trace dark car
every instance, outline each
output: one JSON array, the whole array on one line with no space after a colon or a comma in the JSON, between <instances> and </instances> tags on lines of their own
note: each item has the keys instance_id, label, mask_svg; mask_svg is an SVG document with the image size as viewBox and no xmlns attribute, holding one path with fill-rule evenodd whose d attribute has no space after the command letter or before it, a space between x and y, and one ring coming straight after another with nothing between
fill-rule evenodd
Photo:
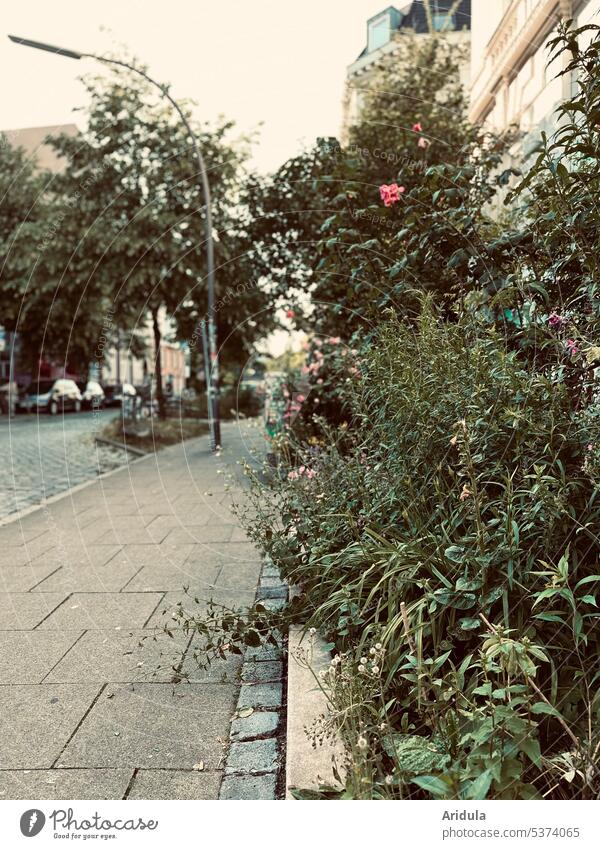
<instances>
[{"instance_id":1,"label":"dark car","mask_svg":"<svg viewBox=\"0 0 600 849\"><path fill-rule=\"evenodd\" d=\"M124 398L132 397L137 394L134 386L129 383L125 382L123 383L104 386L105 400L105 404L107 407L114 406L121 406L123 402Z\"/></svg>"},{"instance_id":2,"label":"dark car","mask_svg":"<svg viewBox=\"0 0 600 849\"><path fill-rule=\"evenodd\" d=\"M82 403L84 408L91 408L98 409L103 406L105 399L105 394L100 384L97 381L91 380L79 382L77 384L82 396Z\"/></svg>"},{"instance_id":3,"label":"dark car","mask_svg":"<svg viewBox=\"0 0 600 849\"><path fill-rule=\"evenodd\" d=\"M55 416L59 412L69 410L80 411L82 406L82 397L76 383L71 379L41 379L30 383L19 398L18 409L28 412L43 411Z\"/></svg>"}]
</instances>

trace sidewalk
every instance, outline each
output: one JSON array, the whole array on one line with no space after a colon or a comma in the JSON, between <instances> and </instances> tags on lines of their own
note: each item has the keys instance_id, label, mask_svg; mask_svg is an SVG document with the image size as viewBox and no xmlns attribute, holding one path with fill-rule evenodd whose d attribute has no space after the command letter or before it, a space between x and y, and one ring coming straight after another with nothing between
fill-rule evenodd
<instances>
[{"instance_id":1,"label":"sidewalk","mask_svg":"<svg viewBox=\"0 0 600 849\"><path fill-rule=\"evenodd\" d=\"M225 469L236 472L239 487L243 478L235 460L260 454L261 432L250 424L233 424L223 427L224 452L219 459L210 455L207 436L175 446L136 462L0 529L0 798L54 799L103 798L217 798L223 770L223 757L239 687L239 663L235 657L218 663L203 673L186 653L190 640L181 630L153 641L154 630L170 620L169 610L182 598L184 585L199 596L237 605L253 600L260 569L259 557L228 508L232 497L225 489ZM190 681L173 686L174 666L190 673Z\"/></svg>"}]
</instances>

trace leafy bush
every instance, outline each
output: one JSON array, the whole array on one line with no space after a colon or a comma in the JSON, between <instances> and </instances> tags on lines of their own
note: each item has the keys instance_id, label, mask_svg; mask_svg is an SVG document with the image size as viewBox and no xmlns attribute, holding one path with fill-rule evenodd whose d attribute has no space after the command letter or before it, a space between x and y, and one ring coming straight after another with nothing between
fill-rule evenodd
<instances>
[{"instance_id":1,"label":"leafy bush","mask_svg":"<svg viewBox=\"0 0 600 849\"><path fill-rule=\"evenodd\" d=\"M247 529L291 582L302 587L289 615L326 631L344 661L333 665L327 683L341 726L362 764L354 793L427 793L450 798L594 795L599 790L594 764L598 744L596 658L600 634L595 594L598 568L600 507L587 449L600 441L599 419L577 413L566 385L549 374L530 372L496 333L466 317L455 324L443 323L429 307L415 326L393 319L381 326L376 343L362 358L360 372L347 390L353 404L353 429L342 428L325 446L296 444L291 430L280 448L296 465L288 474L271 477L272 501L258 482L253 507L258 513ZM422 747L430 766L425 777L407 768L405 748ZM357 744L367 739L369 758ZM364 698L374 684L379 696Z\"/></svg>"}]
</instances>

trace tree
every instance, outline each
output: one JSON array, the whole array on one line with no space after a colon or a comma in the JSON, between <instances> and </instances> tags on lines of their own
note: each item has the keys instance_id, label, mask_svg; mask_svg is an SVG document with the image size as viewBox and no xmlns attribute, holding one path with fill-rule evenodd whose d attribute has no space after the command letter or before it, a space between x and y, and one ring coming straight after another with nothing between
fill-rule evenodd
<instances>
[{"instance_id":1,"label":"tree","mask_svg":"<svg viewBox=\"0 0 600 849\"><path fill-rule=\"evenodd\" d=\"M302 292L311 296L312 306L305 325L319 333L348 337L358 329L368 332L387 306L406 312L418 310L418 292L433 290L453 297L465 282L453 271L458 251L475 246L498 228L486 213L486 205L508 175L490 176L501 160L507 141L486 137L466 120L467 99L460 80L463 50L442 35L420 36L405 35L401 61L383 62L364 95L362 110L345 146L333 139L321 140L310 150L288 162L256 192L256 236L265 270L281 302ZM392 186L396 196L385 205L380 186Z\"/></svg>"},{"instance_id":2,"label":"tree","mask_svg":"<svg viewBox=\"0 0 600 849\"><path fill-rule=\"evenodd\" d=\"M155 354L156 393L161 413L165 415L160 346L164 333L197 344L196 323L206 311L204 200L189 137L177 116L139 76L120 70L105 76L84 79L89 98L86 131L75 138L62 134L49 139L57 153L66 159L67 167L51 184L52 216L57 222L35 275L51 284L38 287L30 302L29 315L38 320L28 323L29 346L84 369L99 350L99 340L119 331L128 334L145 327L150 315ZM232 139L233 124L222 119L215 127L193 123L206 159L213 196L217 265L220 332L232 333L236 342L225 350L236 355L272 326L269 312L262 310L261 287L246 287L231 305L225 298L230 284L250 271L244 261L247 246L237 203L245 173L248 147L245 139ZM242 321L246 306L259 316L251 323Z\"/></svg>"}]
</instances>

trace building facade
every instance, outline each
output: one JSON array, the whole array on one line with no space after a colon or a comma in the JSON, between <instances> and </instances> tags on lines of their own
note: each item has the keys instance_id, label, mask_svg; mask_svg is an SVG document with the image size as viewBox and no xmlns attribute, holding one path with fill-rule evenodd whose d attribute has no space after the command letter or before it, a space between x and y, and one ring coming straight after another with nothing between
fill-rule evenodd
<instances>
[{"instance_id":1,"label":"building facade","mask_svg":"<svg viewBox=\"0 0 600 849\"><path fill-rule=\"evenodd\" d=\"M524 135L521 145L521 152L527 154L539 137L541 129L552 132L556 124L554 113L557 105L573 93L576 82L567 75L556 78L561 69L559 58L549 65L547 43L557 32L557 26L561 20L573 20L575 26L582 26L588 23L600 23L600 0L496 0L472 0L471 82L470 120L496 131L503 131L515 125Z\"/></svg>"},{"instance_id":2,"label":"building facade","mask_svg":"<svg viewBox=\"0 0 600 849\"><path fill-rule=\"evenodd\" d=\"M399 7L390 6L368 20L366 26L367 31L366 46L354 62L348 65L343 105L342 143L347 143L349 127L358 120L364 99L364 94L371 84L373 75L383 62L402 62L403 45L402 37L412 33L426 38L433 32L442 33L457 44L468 45L470 37L471 15L471 0L414 0ZM462 72L463 83L468 86L470 66L467 61Z\"/></svg>"}]
</instances>

